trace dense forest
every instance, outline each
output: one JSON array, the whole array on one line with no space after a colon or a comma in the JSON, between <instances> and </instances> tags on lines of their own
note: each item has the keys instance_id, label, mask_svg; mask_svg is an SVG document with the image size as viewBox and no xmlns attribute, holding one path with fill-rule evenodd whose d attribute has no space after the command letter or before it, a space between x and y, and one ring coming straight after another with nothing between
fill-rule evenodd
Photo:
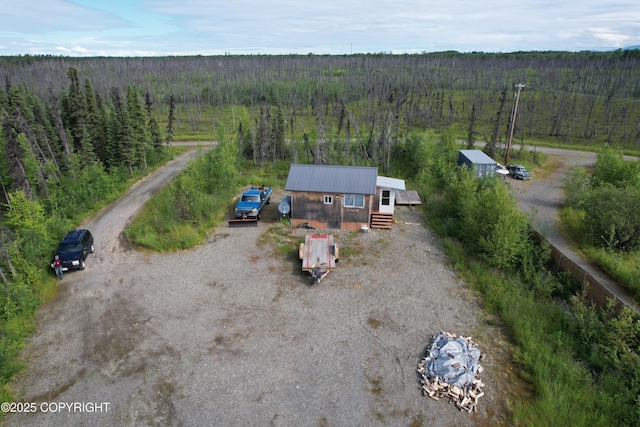
<instances>
[{"instance_id":1,"label":"dense forest","mask_svg":"<svg viewBox=\"0 0 640 427\"><path fill-rule=\"evenodd\" d=\"M114 88L123 93L132 85L142 95L147 92L152 103L166 113L171 101L183 108L182 121L187 130L197 132L213 126L203 113L208 107L220 113L225 106L244 106L253 111L252 119L261 121L256 110L279 107L293 134L302 133L300 117L313 114L315 137L329 141L360 138L369 151L376 151L379 145L392 144L411 128L443 130L454 123L475 138L499 144L506 137L516 84L524 84L514 135L519 140L555 139L567 144L584 145L607 143L624 147L637 147L640 142L640 50L611 52L527 52L499 54L444 52L418 55L264 56L126 58L0 57L0 73L10 85L24 84L42 100L51 100L68 86L67 69L76 68L81 79L89 79L97 95L106 100ZM275 117L275 113L267 112L266 117Z\"/></svg>"},{"instance_id":2,"label":"dense forest","mask_svg":"<svg viewBox=\"0 0 640 427\"><path fill-rule=\"evenodd\" d=\"M452 157L460 142L487 141L486 151L494 157L511 134L527 146L547 142L579 148L609 146L635 151L640 145L640 50L607 52L526 52L499 54L445 52L419 55L275 56L164 57L160 58L78 58L43 56L0 57L0 163L0 182L3 188L0 232L0 392L7 400L10 394L7 384L20 367L15 357L33 325L33 314L43 299L46 281L52 279L47 263L58 239L88 214L117 195L130 182L168 158L167 142L178 139L217 139L221 153L204 156L193 168L201 168L198 184L213 176L212 166L232 178L237 167L251 163L257 166L293 162L370 165L443 193L430 202L430 210L442 213L441 229L485 257L491 268L510 269L514 275L523 273L535 298L516 296L507 304L495 304L500 317L515 324L530 307L511 314L508 307L545 302L560 317L566 310L556 311L557 285L545 275L525 236L517 247L505 245L502 229L511 226L510 243L515 235L526 236L528 225L525 216L513 205L504 187L458 175ZM617 421L638 422L640 411L632 408L640 371L636 352L630 362L618 363L638 334L602 333L617 346L609 366L597 368L616 377L633 369L627 382L628 395L615 397L615 387L605 384ZM592 323L565 323L595 342L596 319L588 307L574 310ZM613 312L604 321L635 331L638 323L629 317L623 323ZM595 397L589 378L580 370L580 387ZM530 339L532 353L538 350L546 329ZM598 420L607 419L607 414L594 397ZM589 352L582 363L596 366L597 354ZM516 85L523 85L514 121ZM181 215L192 221L193 210L180 210ZM516 285L495 292L508 295ZM575 339L576 348L587 339ZM556 352L551 341L549 355Z\"/></svg>"}]
</instances>

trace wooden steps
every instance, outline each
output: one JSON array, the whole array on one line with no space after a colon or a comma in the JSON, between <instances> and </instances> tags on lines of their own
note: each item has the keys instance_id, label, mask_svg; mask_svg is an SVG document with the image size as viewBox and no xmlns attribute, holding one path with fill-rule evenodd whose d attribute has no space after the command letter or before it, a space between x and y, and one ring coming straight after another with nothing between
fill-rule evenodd
<instances>
[{"instance_id":1,"label":"wooden steps","mask_svg":"<svg viewBox=\"0 0 640 427\"><path fill-rule=\"evenodd\" d=\"M371 219L370 228L375 229L391 229L393 224L393 213L376 212L372 212Z\"/></svg>"}]
</instances>

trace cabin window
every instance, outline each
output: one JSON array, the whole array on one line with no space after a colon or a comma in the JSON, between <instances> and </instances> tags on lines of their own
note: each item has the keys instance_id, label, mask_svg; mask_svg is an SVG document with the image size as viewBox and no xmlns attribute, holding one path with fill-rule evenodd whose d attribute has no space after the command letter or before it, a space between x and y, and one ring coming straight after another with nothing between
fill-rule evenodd
<instances>
[{"instance_id":1,"label":"cabin window","mask_svg":"<svg viewBox=\"0 0 640 427\"><path fill-rule=\"evenodd\" d=\"M325 195L324 198L324 204L331 205L333 204L333 196L329 195Z\"/></svg>"},{"instance_id":2,"label":"cabin window","mask_svg":"<svg viewBox=\"0 0 640 427\"><path fill-rule=\"evenodd\" d=\"M344 194L344 207L364 208L364 195L362 194Z\"/></svg>"},{"instance_id":3,"label":"cabin window","mask_svg":"<svg viewBox=\"0 0 640 427\"><path fill-rule=\"evenodd\" d=\"M381 200L381 204L384 206L389 206L390 204L390 190L382 190Z\"/></svg>"}]
</instances>

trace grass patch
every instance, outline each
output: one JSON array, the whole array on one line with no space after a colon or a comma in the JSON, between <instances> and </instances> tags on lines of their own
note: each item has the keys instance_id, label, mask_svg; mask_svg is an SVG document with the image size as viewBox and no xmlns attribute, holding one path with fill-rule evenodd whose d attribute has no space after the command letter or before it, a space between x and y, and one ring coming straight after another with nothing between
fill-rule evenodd
<instances>
[{"instance_id":1,"label":"grass patch","mask_svg":"<svg viewBox=\"0 0 640 427\"><path fill-rule=\"evenodd\" d=\"M578 210L571 207L565 207L559 211L559 216L560 220L558 226L561 234L571 242L573 242L576 250L588 244L588 240L586 237L587 230L584 224L584 218L585 216L584 211Z\"/></svg>"},{"instance_id":2,"label":"grass patch","mask_svg":"<svg viewBox=\"0 0 640 427\"><path fill-rule=\"evenodd\" d=\"M485 310L498 315L510 330L515 344L514 360L520 367L520 376L529 383L535 393L532 399L526 391L520 396L513 396L513 414L515 423L525 425L570 425L574 426L609 425L610 421L606 415L607 409L597 388L593 386L590 372L574 358L573 348L579 345L568 331L570 327L566 310L564 306L552 300L538 298L514 277L504 277L480 262L469 257L462 246L450 239L445 239L445 251L468 285L482 292Z\"/></svg>"},{"instance_id":3,"label":"grass patch","mask_svg":"<svg viewBox=\"0 0 640 427\"><path fill-rule=\"evenodd\" d=\"M213 229L222 222L226 212L231 212L232 208L231 203L238 190L236 165L237 161L237 147L229 143L221 143L192 161L183 173L153 196L145 205L142 210L125 230L125 235L131 243L151 250L163 252L191 248L203 242Z\"/></svg>"},{"instance_id":4,"label":"grass patch","mask_svg":"<svg viewBox=\"0 0 640 427\"><path fill-rule=\"evenodd\" d=\"M601 248L597 248L592 245L587 237L587 232L584 222L584 211L578 210L570 207L566 207L560 211L560 219L559 226L560 230L575 251L583 255L606 273L621 286L630 292L632 296L636 301L640 301L640 251L624 252L613 251Z\"/></svg>"},{"instance_id":5,"label":"grass patch","mask_svg":"<svg viewBox=\"0 0 640 427\"><path fill-rule=\"evenodd\" d=\"M269 226L267 230L260 237L258 241L259 245L272 244L275 255L293 262L298 260L298 253L299 245L302 241L299 237L295 236L291 233L289 220L283 219Z\"/></svg>"},{"instance_id":6,"label":"grass patch","mask_svg":"<svg viewBox=\"0 0 640 427\"><path fill-rule=\"evenodd\" d=\"M356 232L350 232L342 237L340 243L339 250L340 260L350 260L361 259L366 266L366 259L364 256L366 248L360 234Z\"/></svg>"},{"instance_id":7,"label":"grass patch","mask_svg":"<svg viewBox=\"0 0 640 427\"><path fill-rule=\"evenodd\" d=\"M583 253L621 286L628 290L636 301L640 301L640 251L635 251L626 253L620 252L616 252L600 248L588 247L584 247Z\"/></svg>"}]
</instances>

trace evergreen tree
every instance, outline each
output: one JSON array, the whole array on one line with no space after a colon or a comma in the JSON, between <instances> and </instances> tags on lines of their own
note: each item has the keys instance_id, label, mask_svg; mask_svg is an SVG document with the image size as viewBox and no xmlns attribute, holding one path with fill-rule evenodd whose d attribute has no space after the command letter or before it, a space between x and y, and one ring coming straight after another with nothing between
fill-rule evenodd
<instances>
[{"instance_id":1,"label":"evergreen tree","mask_svg":"<svg viewBox=\"0 0 640 427\"><path fill-rule=\"evenodd\" d=\"M84 129L87 119L87 114L86 105L82 89L80 84L78 71L74 67L70 67L67 73L70 83L68 94L63 100L63 116L64 122L70 133L74 151L79 152L83 150L83 143Z\"/></svg>"},{"instance_id":2,"label":"evergreen tree","mask_svg":"<svg viewBox=\"0 0 640 427\"><path fill-rule=\"evenodd\" d=\"M22 160L25 155L23 147L18 139L18 135L12 122L10 121L8 116L5 116L3 123L3 129L5 144L5 152L9 174L11 178L11 189L15 189L23 191L26 196L30 199L32 198L29 180L23 164Z\"/></svg>"},{"instance_id":3,"label":"evergreen tree","mask_svg":"<svg viewBox=\"0 0 640 427\"><path fill-rule=\"evenodd\" d=\"M276 110L275 118L272 122L272 130L271 134L273 150L273 154L272 161L274 162L280 159L284 159L286 157L285 136L285 125L282 110L279 105Z\"/></svg>"},{"instance_id":4,"label":"evergreen tree","mask_svg":"<svg viewBox=\"0 0 640 427\"><path fill-rule=\"evenodd\" d=\"M3 196L8 203L7 194L7 190L11 185L12 182L11 179L8 162L7 161L8 157L6 153L5 140L3 127L1 122L0 125L0 184L3 190Z\"/></svg>"},{"instance_id":5,"label":"evergreen tree","mask_svg":"<svg viewBox=\"0 0 640 427\"><path fill-rule=\"evenodd\" d=\"M138 167L147 168L147 151L151 145L150 133L148 127L148 120L144 113L138 94L134 87L128 85L126 98L127 100L127 109L131 132L128 142L129 146L124 147L128 157L129 168Z\"/></svg>"},{"instance_id":6,"label":"evergreen tree","mask_svg":"<svg viewBox=\"0 0 640 427\"><path fill-rule=\"evenodd\" d=\"M471 113L470 118L466 146L467 149L473 149L475 140L475 125L477 118L477 113L475 104L473 104Z\"/></svg>"},{"instance_id":7,"label":"evergreen tree","mask_svg":"<svg viewBox=\"0 0 640 427\"><path fill-rule=\"evenodd\" d=\"M35 189L40 184L44 184L40 170L39 163L32 150L29 142L24 134L20 133L17 137L17 143L22 154L20 160L26 181L25 189ZM25 194L31 199L36 194L31 194L25 191Z\"/></svg>"},{"instance_id":8,"label":"evergreen tree","mask_svg":"<svg viewBox=\"0 0 640 427\"><path fill-rule=\"evenodd\" d=\"M116 169L124 163L124 149L125 143L129 138L129 124L128 115L119 91L116 87L111 90L111 99L112 103L108 117L107 128L106 165L108 169Z\"/></svg>"},{"instance_id":9,"label":"evergreen tree","mask_svg":"<svg viewBox=\"0 0 640 427\"><path fill-rule=\"evenodd\" d=\"M145 105L148 117L148 129L150 134L151 142L154 151L153 155L152 163L155 163L155 159L156 159L163 153L164 149L161 131L159 126L153 115L153 105L149 91L147 90L145 93Z\"/></svg>"},{"instance_id":10,"label":"evergreen tree","mask_svg":"<svg viewBox=\"0 0 640 427\"><path fill-rule=\"evenodd\" d=\"M62 156L62 160L58 162L61 166L61 170L66 170L71 163L71 158L70 135L64 126L60 102L57 97L53 97L51 104L51 111L50 113L55 131L56 139L59 143Z\"/></svg>"},{"instance_id":11,"label":"evergreen tree","mask_svg":"<svg viewBox=\"0 0 640 427\"><path fill-rule=\"evenodd\" d=\"M151 145L153 149L154 154L152 164L163 154L164 150L164 146L161 132L160 127L154 117L150 117L148 125L151 141Z\"/></svg>"},{"instance_id":12,"label":"evergreen tree","mask_svg":"<svg viewBox=\"0 0 640 427\"><path fill-rule=\"evenodd\" d=\"M173 140L174 133L175 113L175 99L172 93L169 100L169 108L166 139L167 144Z\"/></svg>"},{"instance_id":13,"label":"evergreen tree","mask_svg":"<svg viewBox=\"0 0 640 427\"><path fill-rule=\"evenodd\" d=\"M106 161L106 126L105 113L103 111L89 79L85 79L85 84L84 91L86 103L86 111L87 115L86 126L82 133L87 136L84 141L85 149L91 156L94 160L97 157L104 165Z\"/></svg>"},{"instance_id":14,"label":"evergreen tree","mask_svg":"<svg viewBox=\"0 0 640 427\"><path fill-rule=\"evenodd\" d=\"M271 120L271 115L265 101L261 104L260 117L260 121L258 124L258 130L257 153L254 154L254 158L257 158L257 162L256 166L263 167L268 155L271 138L271 128L270 124Z\"/></svg>"}]
</instances>

